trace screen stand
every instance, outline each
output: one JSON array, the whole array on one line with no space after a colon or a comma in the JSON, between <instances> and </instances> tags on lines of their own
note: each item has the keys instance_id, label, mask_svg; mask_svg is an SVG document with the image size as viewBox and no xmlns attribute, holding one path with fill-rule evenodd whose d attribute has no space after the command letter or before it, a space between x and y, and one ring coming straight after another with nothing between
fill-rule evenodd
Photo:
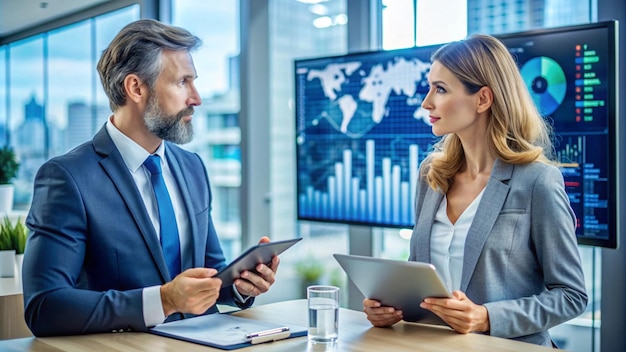
<instances>
[{"instance_id":1,"label":"screen stand","mask_svg":"<svg viewBox=\"0 0 626 352\"><path fill-rule=\"evenodd\" d=\"M373 235L373 227L350 225L348 233L349 248L349 254L367 256L373 256L374 253L373 248L374 237ZM355 285L348 279L347 285L348 303L348 308L351 309L361 311L363 307L362 300L363 302L364 297Z\"/></svg>"}]
</instances>

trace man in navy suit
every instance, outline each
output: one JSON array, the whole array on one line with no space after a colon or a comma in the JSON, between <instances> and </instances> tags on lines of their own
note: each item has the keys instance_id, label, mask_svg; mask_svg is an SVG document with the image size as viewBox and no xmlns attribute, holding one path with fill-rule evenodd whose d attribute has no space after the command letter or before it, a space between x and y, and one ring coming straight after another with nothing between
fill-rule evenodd
<instances>
[{"instance_id":1,"label":"man in navy suit","mask_svg":"<svg viewBox=\"0 0 626 352\"><path fill-rule=\"evenodd\" d=\"M66 335L118 331L145 331L151 326L186 316L216 312L216 303L246 308L252 304L255 296L267 291L274 282L279 260L275 256L269 265L259 264L254 271L244 271L232 286L221 288L221 280L213 277L226 263L211 217L211 192L206 170L199 156L175 145L189 142L193 137L192 118L194 107L202 103L195 85L196 72L190 52L200 45L200 39L183 29L151 20L139 20L124 27L103 53L98 64L98 70L113 113L93 139L62 156L51 159L40 168L35 179L33 200L27 222L31 232L24 257L23 280L26 323L36 336ZM173 209L170 220L162 221L158 195L151 182L151 173L143 162L151 155L156 155ZM168 268L165 257L170 255L160 245L161 229L173 224L176 243L175 269Z\"/></svg>"}]
</instances>

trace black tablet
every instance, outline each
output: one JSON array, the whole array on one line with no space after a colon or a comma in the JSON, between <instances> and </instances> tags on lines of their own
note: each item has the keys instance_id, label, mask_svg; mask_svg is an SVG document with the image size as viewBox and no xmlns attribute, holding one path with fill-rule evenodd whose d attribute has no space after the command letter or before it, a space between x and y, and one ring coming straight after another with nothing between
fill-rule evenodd
<instances>
[{"instance_id":1,"label":"black tablet","mask_svg":"<svg viewBox=\"0 0 626 352\"><path fill-rule=\"evenodd\" d=\"M302 239L303 238L295 238L286 240L263 243L258 244L248 249L223 269L217 273L215 277L222 279L222 287L232 285L234 280L240 277L240 273L245 270L254 271L255 265L262 263L269 264L274 255L278 255L286 250Z\"/></svg>"}]
</instances>

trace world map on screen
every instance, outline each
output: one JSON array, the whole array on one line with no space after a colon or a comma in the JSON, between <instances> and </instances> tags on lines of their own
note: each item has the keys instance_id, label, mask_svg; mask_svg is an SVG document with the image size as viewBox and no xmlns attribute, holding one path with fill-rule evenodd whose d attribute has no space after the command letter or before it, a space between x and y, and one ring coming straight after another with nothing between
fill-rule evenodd
<instances>
[{"instance_id":1,"label":"world map on screen","mask_svg":"<svg viewBox=\"0 0 626 352\"><path fill-rule=\"evenodd\" d=\"M310 84L319 84L323 95L322 105L319 117L329 119L332 126L342 133L355 137L360 137L377 124L381 123L383 119L390 116L392 104L399 108L398 112L404 113L408 112L412 118L420 119L429 126L428 112L420 107L428 88L427 76L431 63L414 58L395 57L386 62L372 65L358 61L353 61L341 63L331 63L320 69L312 69L307 72L306 79Z\"/></svg>"},{"instance_id":2,"label":"world map on screen","mask_svg":"<svg viewBox=\"0 0 626 352\"><path fill-rule=\"evenodd\" d=\"M411 227L413 219L413 201L419 163L427 155L436 139L426 111L421 105L429 90L428 77L432 47L418 52L381 52L377 55L350 55L342 58L305 61L296 64L296 91L298 164L299 214L301 218L383 224L398 227Z\"/></svg>"}]
</instances>

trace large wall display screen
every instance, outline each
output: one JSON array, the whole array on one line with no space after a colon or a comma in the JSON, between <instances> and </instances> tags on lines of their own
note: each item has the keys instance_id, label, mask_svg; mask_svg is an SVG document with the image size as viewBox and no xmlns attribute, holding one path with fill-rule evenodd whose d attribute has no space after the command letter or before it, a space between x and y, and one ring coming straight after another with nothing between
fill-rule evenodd
<instances>
[{"instance_id":1,"label":"large wall display screen","mask_svg":"<svg viewBox=\"0 0 626 352\"><path fill-rule=\"evenodd\" d=\"M408 228L413 226L415 189L419 165L431 150L436 138L432 133L427 112L420 107L428 89L427 77L430 66L430 56L438 46L429 46L390 51L378 51L295 61L296 122L298 219L305 220L335 222L383 227ZM538 108L553 127L559 165L563 173L567 192L577 217L578 243L608 247L616 247L616 111L616 21L499 35L519 64L520 71Z\"/></svg>"},{"instance_id":2,"label":"large wall display screen","mask_svg":"<svg viewBox=\"0 0 626 352\"><path fill-rule=\"evenodd\" d=\"M499 36L516 58L522 75L540 112L552 123L555 136L554 142L558 161L563 174L567 193L577 218L577 232L579 243L613 248L617 247L617 225L616 212L617 200L616 129L617 107L616 94L617 56L616 22L612 21L583 25Z\"/></svg>"}]
</instances>

